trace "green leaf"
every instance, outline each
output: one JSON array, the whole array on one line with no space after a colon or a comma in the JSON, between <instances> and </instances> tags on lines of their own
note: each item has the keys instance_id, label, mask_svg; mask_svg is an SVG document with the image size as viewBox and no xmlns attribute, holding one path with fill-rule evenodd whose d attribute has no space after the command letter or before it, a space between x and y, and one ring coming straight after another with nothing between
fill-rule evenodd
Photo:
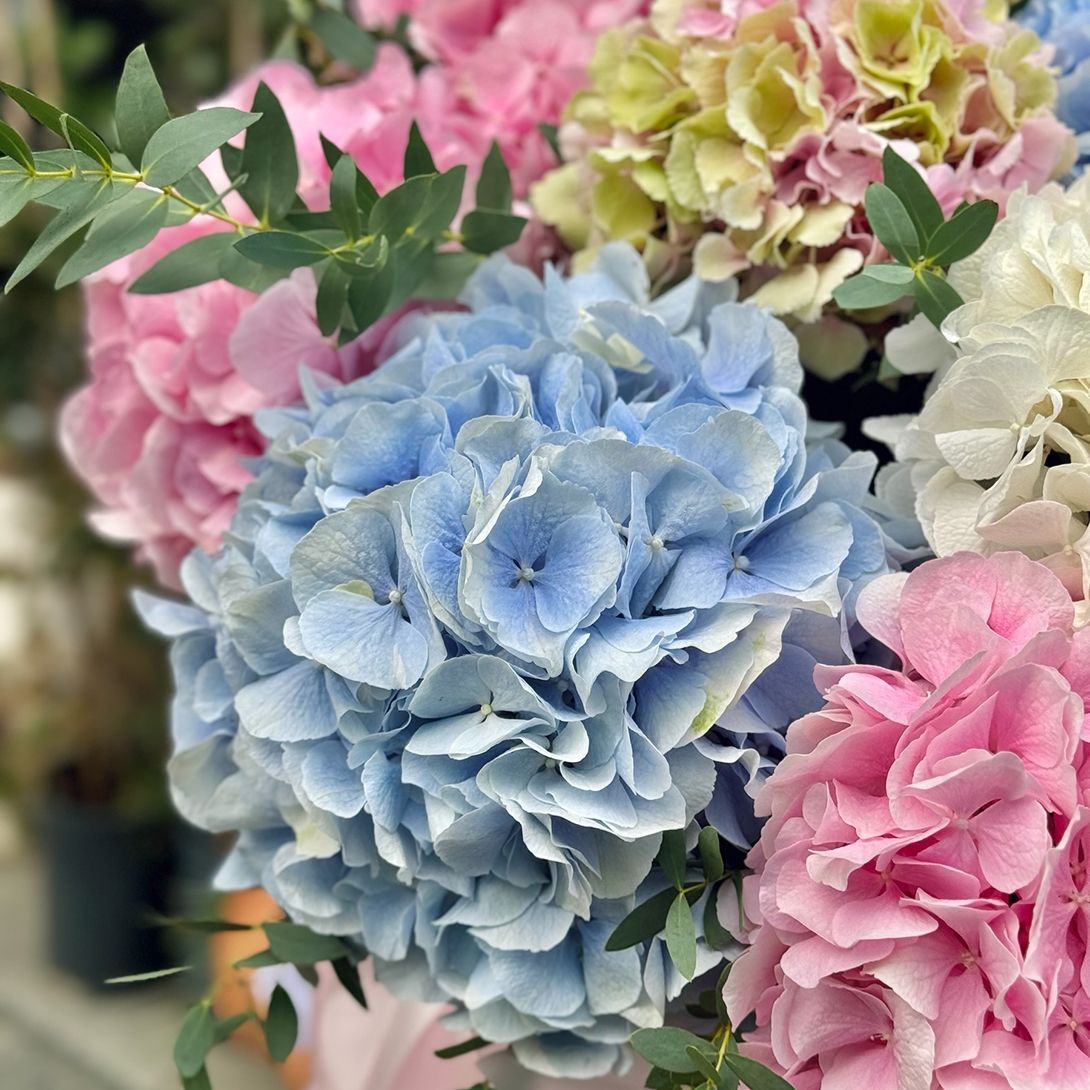
<instances>
[{"instance_id":1,"label":"green leaf","mask_svg":"<svg viewBox=\"0 0 1090 1090\"><path fill-rule=\"evenodd\" d=\"M183 1022L174 1046L174 1061L179 1074L184 1078L194 1078L202 1069L208 1054L215 1044L216 1032L215 1024L216 1020L208 1000L203 1000L190 1009Z\"/></svg>"},{"instance_id":2,"label":"green leaf","mask_svg":"<svg viewBox=\"0 0 1090 1090\"><path fill-rule=\"evenodd\" d=\"M367 1009L368 1006L360 977L358 965L348 957L331 960L331 964L339 982L363 1009Z\"/></svg>"},{"instance_id":3,"label":"green leaf","mask_svg":"<svg viewBox=\"0 0 1090 1090\"><path fill-rule=\"evenodd\" d=\"M446 251L434 254L430 267L424 278L416 287L415 297L422 300L438 300L455 299L460 295L468 279L479 266L482 260L480 256L463 251Z\"/></svg>"},{"instance_id":4,"label":"green leaf","mask_svg":"<svg viewBox=\"0 0 1090 1090\"><path fill-rule=\"evenodd\" d=\"M724 876L725 868L721 852L719 835L716 829L711 826L702 828L698 837L698 849L706 881L710 884L716 882Z\"/></svg>"},{"instance_id":5,"label":"green leaf","mask_svg":"<svg viewBox=\"0 0 1090 1090\"><path fill-rule=\"evenodd\" d=\"M246 1011L224 1019L217 1019L215 1025L215 1044L221 1044L231 1037L242 1025L256 1017L252 1011Z\"/></svg>"},{"instance_id":6,"label":"green leaf","mask_svg":"<svg viewBox=\"0 0 1090 1090\"><path fill-rule=\"evenodd\" d=\"M559 144L559 129L556 124L546 123L541 123L537 126L539 131L548 144L553 153L558 161L562 160L562 156Z\"/></svg>"},{"instance_id":7,"label":"green leaf","mask_svg":"<svg viewBox=\"0 0 1090 1090\"><path fill-rule=\"evenodd\" d=\"M259 82L251 110L261 117L247 130L240 168L246 179L239 187L239 192L261 224L266 225L280 221L294 206L299 178L299 169L293 133L279 99L264 82Z\"/></svg>"},{"instance_id":8,"label":"green leaf","mask_svg":"<svg viewBox=\"0 0 1090 1090\"><path fill-rule=\"evenodd\" d=\"M215 188L200 168L196 168L176 183L173 188L183 197L201 206L215 207L221 203L219 196Z\"/></svg>"},{"instance_id":9,"label":"green leaf","mask_svg":"<svg viewBox=\"0 0 1090 1090\"><path fill-rule=\"evenodd\" d=\"M148 185L160 188L174 184L197 167L214 152L258 120L258 115L224 107L214 107L171 120L158 129L149 140L142 156L141 170Z\"/></svg>"},{"instance_id":10,"label":"green leaf","mask_svg":"<svg viewBox=\"0 0 1090 1090\"><path fill-rule=\"evenodd\" d=\"M350 65L361 73L367 73L374 64L377 48L375 39L349 17L339 12L326 8L317 8L312 16L310 27L331 56Z\"/></svg>"},{"instance_id":11,"label":"green leaf","mask_svg":"<svg viewBox=\"0 0 1090 1090\"><path fill-rule=\"evenodd\" d=\"M62 268L56 280L56 288L61 289L144 247L153 240L166 222L168 211L166 199L157 191L141 188L132 190L114 202L95 219L84 243L69 259Z\"/></svg>"},{"instance_id":12,"label":"green leaf","mask_svg":"<svg viewBox=\"0 0 1090 1090\"><path fill-rule=\"evenodd\" d=\"M696 1070L707 1078L710 1082L712 1087L719 1087L721 1080L719 1071L703 1049L688 1045L686 1051L695 1065Z\"/></svg>"},{"instance_id":13,"label":"green leaf","mask_svg":"<svg viewBox=\"0 0 1090 1090\"><path fill-rule=\"evenodd\" d=\"M425 239L411 236L404 239L395 247L388 265L394 272L391 293L386 305L387 313L397 308L416 294L419 285L428 274L434 257L434 251L430 242Z\"/></svg>"},{"instance_id":14,"label":"green leaf","mask_svg":"<svg viewBox=\"0 0 1090 1090\"><path fill-rule=\"evenodd\" d=\"M30 92L10 84L0 81L0 89L36 121L71 143L75 149L85 153L108 170L111 166L112 160L109 149L99 136L79 121Z\"/></svg>"},{"instance_id":15,"label":"green leaf","mask_svg":"<svg viewBox=\"0 0 1090 1090\"><path fill-rule=\"evenodd\" d=\"M331 336L340 328L344 314L349 286L349 277L338 261L331 261L323 268L318 276L316 315L320 332L325 336Z\"/></svg>"},{"instance_id":16,"label":"green leaf","mask_svg":"<svg viewBox=\"0 0 1090 1090\"><path fill-rule=\"evenodd\" d=\"M605 949L610 952L623 950L639 944L661 933L665 927L668 913L677 895L677 891L671 888L659 892L638 906L622 920L614 930L607 941Z\"/></svg>"},{"instance_id":17,"label":"green leaf","mask_svg":"<svg viewBox=\"0 0 1090 1090\"><path fill-rule=\"evenodd\" d=\"M962 297L945 278L925 268L919 273L914 283L914 294L921 312L938 328L952 311L963 305Z\"/></svg>"},{"instance_id":18,"label":"green leaf","mask_svg":"<svg viewBox=\"0 0 1090 1090\"><path fill-rule=\"evenodd\" d=\"M307 236L281 231L255 232L237 240L234 245L238 252L251 261L274 268L288 270L313 265L331 256L329 248Z\"/></svg>"},{"instance_id":19,"label":"green leaf","mask_svg":"<svg viewBox=\"0 0 1090 1090\"><path fill-rule=\"evenodd\" d=\"M147 144L154 133L170 120L171 116L161 88L147 54L145 46L140 45L127 57L117 92L116 100L115 119L121 149L133 164L139 164Z\"/></svg>"},{"instance_id":20,"label":"green leaf","mask_svg":"<svg viewBox=\"0 0 1090 1090\"><path fill-rule=\"evenodd\" d=\"M467 249L480 254L490 254L513 244L518 241L527 222L525 218L509 214L484 210L476 210L467 214L462 223L461 231L464 245Z\"/></svg>"},{"instance_id":21,"label":"green leaf","mask_svg":"<svg viewBox=\"0 0 1090 1090\"><path fill-rule=\"evenodd\" d=\"M435 1055L442 1059L452 1059L478 1050L488 1046L489 1042L478 1036L459 1043L436 1051Z\"/></svg>"},{"instance_id":22,"label":"green leaf","mask_svg":"<svg viewBox=\"0 0 1090 1090\"><path fill-rule=\"evenodd\" d=\"M904 264L912 264L921 256L924 243L919 237L915 224L900 199L885 184L875 183L868 187L865 198L866 213L873 232L894 258Z\"/></svg>"},{"instance_id":23,"label":"green leaf","mask_svg":"<svg viewBox=\"0 0 1090 1090\"><path fill-rule=\"evenodd\" d=\"M11 126L0 120L0 155L8 156L29 172L34 170L34 159L30 148L20 134Z\"/></svg>"},{"instance_id":24,"label":"green leaf","mask_svg":"<svg viewBox=\"0 0 1090 1090\"><path fill-rule=\"evenodd\" d=\"M234 962L233 967L237 969L257 969L274 967L285 964L285 959L278 957L268 950L264 950Z\"/></svg>"},{"instance_id":25,"label":"green leaf","mask_svg":"<svg viewBox=\"0 0 1090 1090\"><path fill-rule=\"evenodd\" d=\"M1000 211L995 201L983 200L967 206L938 228L932 237L927 249L927 255L933 263L946 267L966 258L978 250L988 238L995 226Z\"/></svg>"},{"instance_id":26,"label":"green leaf","mask_svg":"<svg viewBox=\"0 0 1090 1090\"><path fill-rule=\"evenodd\" d=\"M211 1082L206 1069L203 1066L194 1076L182 1078L182 1084L183 1090L212 1090Z\"/></svg>"},{"instance_id":27,"label":"green leaf","mask_svg":"<svg viewBox=\"0 0 1090 1090\"><path fill-rule=\"evenodd\" d=\"M424 238L437 240L449 229L461 206L465 186L466 170L465 166L457 166L434 178L421 215L414 225L415 232Z\"/></svg>"},{"instance_id":28,"label":"green leaf","mask_svg":"<svg viewBox=\"0 0 1090 1090\"><path fill-rule=\"evenodd\" d=\"M287 992L281 985L277 984L272 994L267 1015L263 1023L263 1028L269 1055L276 1063L283 1063L295 1048L298 1032L298 1017L293 1003Z\"/></svg>"},{"instance_id":29,"label":"green leaf","mask_svg":"<svg viewBox=\"0 0 1090 1090\"><path fill-rule=\"evenodd\" d=\"M630 1038L630 1044L637 1053L655 1067L677 1074L691 1073L697 1070L695 1063L687 1051L690 1047L714 1056L708 1041L678 1027L667 1026L637 1030Z\"/></svg>"},{"instance_id":30,"label":"green leaf","mask_svg":"<svg viewBox=\"0 0 1090 1090\"><path fill-rule=\"evenodd\" d=\"M686 885L686 877L688 858L688 852L686 844L686 835L684 830L669 830L663 834L660 848L656 858L668 879L678 891Z\"/></svg>"},{"instance_id":31,"label":"green leaf","mask_svg":"<svg viewBox=\"0 0 1090 1090\"><path fill-rule=\"evenodd\" d=\"M38 236L7 282L5 291L9 292L32 272L60 246L84 227L120 194L115 185L107 180L101 180L92 185L65 186L73 190L72 196Z\"/></svg>"},{"instance_id":32,"label":"green leaf","mask_svg":"<svg viewBox=\"0 0 1090 1090\"><path fill-rule=\"evenodd\" d=\"M127 289L133 294L167 294L191 288L220 278L220 261L228 251L232 250L238 236L232 232L218 232L194 239L168 254L153 265ZM173 925L186 930L222 931L227 930L249 930L249 926L216 920L200 921L178 920Z\"/></svg>"},{"instance_id":33,"label":"green leaf","mask_svg":"<svg viewBox=\"0 0 1090 1090\"><path fill-rule=\"evenodd\" d=\"M352 277L348 292L348 306L358 333L362 333L382 317L386 312L393 294L396 274L394 262L388 262L379 268L374 269L364 275Z\"/></svg>"},{"instance_id":34,"label":"green leaf","mask_svg":"<svg viewBox=\"0 0 1090 1090\"><path fill-rule=\"evenodd\" d=\"M404 168L403 175L405 179L423 175L433 175L438 173L436 165L417 123L413 121L411 125L408 141L404 156Z\"/></svg>"},{"instance_id":35,"label":"green leaf","mask_svg":"<svg viewBox=\"0 0 1090 1090\"><path fill-rule=\"evenodd\" d=\"M912 269L904 265L888 263L879 263L867 267L863 272L868 278L885 283L898 285L906 289L912 282L915 274Z\"/></svg>"},{"instance_id":36,"label":"green leaf","mask_svg":"<svg viewBox=\"0 0 1090 1090\"><path fill-rule=\"evenodd\" d=\"M270 951L285 962L296 964L314 964L347 956L349 951L342 941L332 936L318 934L303 926L287 922L273 922L262 925L270 944Z\"/></svg>"},{"instance_id":37,"label":"green leaf","mask_svg":"<svg viewBox=\"0 0 1090 1090\"><path fill-rule=\"evenodd\" d=\"M665 928L665 938L667 949L677 969L686 979L691 980L695 974L696 966L696 936L692 910L684 894L678 894L668 912Z\"/></svg>"},{"instance_id":38,"label":"green leaf","mask_svg":"<svg viewBox=\"0 0 1090 1090\"><path fill-rule=\"evenodd\" d=\"M901 201L913 222L921 245L926 246L928 241L943 222L943 210L926 181L916 169L899 155L892 147L888 146L883 155L884 182Z\"/></svg>"},{"instance_id":39,"label":"green leaf","mask_svg":"<svg viewBox=\"0 0 1090 1090\"><path fill-rule=\"evenodd\" d=\"M724 1062L750 1090L794 1090L788 1082L761 1063L740 1055L728 1052L724 1057Z\"/></svg>"},{"instance_id":40,"label":"green leaf","mask_svg":"<svg viewBox=\"0 0 1090 1090\"><path fill-rule=\"evenodd\" d=\"M376 234L384 234L393 239L401 237L408 228L418 223L429 196L435 176L421 176L409 180L398 186L379 199L372 209L369 222L369 230Z\"/></svg>"},{"instance_id":41,"label":"green leaf","mask_svg":"<svg viewBox=\"0 0 1090 1090\"><path fill-rule=\"evenodd\" d=\"M357 179L358 169L355 163L348 155L340 157L333 169L330 185L330 199L333 216L350 241L358 239L364 231L359 205L357 189Z\"/></svg>"},{"instance_id":42,"label":"green leaf","mask_svg":"<svg viewBox=\"0 0 1090 1090\"><path fill-rule=\"evenodd\" d=\"M718 916L718 891L720 887L716 886L710 890L704 908L703 919L704 939L714 949L722 951L732 946L735 941L733 936L723 926Z\"/></svg>"},{"instance_id":43,"label":"green leaf","mask_svg":"<svg viewBox=\"0 0 1090 1090\"><path fill-rule=\"evenodd\" d=\"M53 179L38 179L20 172L0 177L0 227L4 226L18 215L29 202L47 195L52 190L63 184L63 180Z\"/></svg>"},{"instance_id":44,"label":"green leaf","mask_svg":"<svg viewBox=\"0 0 1090 1090\"><path fill-rule=\"evenodd\" d=\"M357 167L356 176L356 202L365 222L369 216L372 209L379 199L378 192L370 181ZM321 142L326 160L331 169L335 169L339 161L343 158L352 158L321 134Z\"/></svg>"},{"instance_id":45,"label":"green leaf","mask_svg":"<svg viewBox=\"0 0 1090 1090\"><path fill-rule=\"evenodd\" d=\"M866 269L837 286L833 294L834 301L845 310L860 310L887 305L900 299L911 292L913 278L911 270L904 268L910 274L909 281L899 283L882 278L886 275L880 272L876 274L875 269L889 268L889 266L875 266Z\"/></svg>"},{"instance_id":46,"label":"green leaf","mask_svg":"<svg viewBox=\"0 0 1090 1090\"><path fill-rule=\"evenodd\" d=\"M108 985L124 985L154 981L191 971L192 966L180 966L169 968L145 973L109 978L104 983Z\"/></svg>"},{"instance_id":47,"label":"green leaf","mask_svg":"<svg viewBox=\"0 0 1090 1090\"><path fill-rule=\"evenodd\" d=\"M476 202L479 209L505 212L509 212L512 206L513 194L509 170L497 142L493 141L482 167L482 171L476 189Z\"/></svg>"},{"instance_id":48,"label":"green leaf","mask_svg":"<svg viewBox=\"0 0 1090 1090\"><path fill-rule=\"evenodd\" d=\"M276 283L288 276L289 272L285 270L272 268L247 259L232 244L239 236L231 234L232 245L221 258L218 272L220 277L229 283L257 294L261 294Z\"/></svg>"}]
</instances>

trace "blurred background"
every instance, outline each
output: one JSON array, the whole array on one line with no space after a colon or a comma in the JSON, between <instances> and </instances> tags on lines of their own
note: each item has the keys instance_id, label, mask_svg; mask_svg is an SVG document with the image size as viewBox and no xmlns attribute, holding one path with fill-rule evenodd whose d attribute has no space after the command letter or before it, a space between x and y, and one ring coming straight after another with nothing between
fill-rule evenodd
<instances>
[{"instance_id":1,"label":"blurred background","mask_svg":"<svg viewBox=\"0 0 1090 1090\"><path fill-rule=\"evenodd\" d=\"M187 1003L233 960L252 951L243 946L183 939L154 922L156 915L228 913L233 918L270 918L268 905L253 897L215 905L206 890L221 847L172 818L165 782L169 688L166 648L143 630L128 604L132 586L151 580L133 568L129 554L99 542L86 527L87 497L53 442L55 413L83 378L80 290L52 291L60 253L11 296L0 296L0 918L0 1084L12 1090L162 1090L179 1085L171 1063L172 1042ZM287 24L286 0L0 0L0 75L106 128L124 59L133 47L145 42L173 108L187 110L266 57ZM228 1052L209 1067L220 1090L250 1090L301 1085L307 1069L303 1051L277 1072L262 1059L258 1040L251 1055ZM0 277L6 279L36 226L33 209L0 234ZM106 978L190 963L197 969L163 984L106 988ZM252 1000L243 984L225 989L225 1005L240 1007ZM3 119L26 131L26 116L0 106Z\"/></svg>"}]
</instances>

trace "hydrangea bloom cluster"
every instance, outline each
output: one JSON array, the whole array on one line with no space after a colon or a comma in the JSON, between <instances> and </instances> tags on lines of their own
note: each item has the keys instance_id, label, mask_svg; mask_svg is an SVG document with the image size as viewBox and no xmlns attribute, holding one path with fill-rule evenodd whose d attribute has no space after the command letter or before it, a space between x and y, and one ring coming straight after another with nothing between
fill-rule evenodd
<instances>
[{"instance_id":1,"label":"hydrangea bloom cluster","mask_svg":"<svg viewBox=\"0 0 1090 1090\"><path fill-rule=\"evenodd\" d=\"M414 47L438 65L423 77L439 80L451 102L443 108L467 127L467 132L486 143L497 140L511 168L517 196L524 196L531 184L556 164L556 157L539 126L558 122L569 99L587 84L587 67L599 32L647 12L649 0L356 0L355 10L366 25L392 25L403 15L410 16L409 37Z\"/></svg>"},{"instance_id":2,"label":"hydrangea bloom cluster","mask_svg":"<svg viewBox=\"0 0 1090 1090\"><path fill-rule=\"evenodd\" d=\"M572 101L561 140L568 163L539 183L532 194L536 208L575 250L591 250L604 239L625 238L642 249L654 275L668 281L691 254L700 275L719 280L756 268L756 299L779 313L815 321L839 284L879 252L862 208L867 184L881 180L881 156L888 143L918 166L948 213L966 197L1004 198L1021 184L1037 189L1071 163L1071 136L1051 111L1057 89L1045 63L1047 52L1032 32L986 16L983 3L928 0L672 0L655 4L651 17L604 33L591 68L592 88Z\"/></svg>"},{"instance_id":3,"label":"hydrangea bloom cluster","mask_svg":"<svg viewBox=\"0 0 1090 1090\"><path fill-rule=\"evenodd\" d=\"M1077 135L1079 158L1077 168L1080 174L1090 160L1090 4L1085 0L1031 0L1016 13L1018 21L1034 30L1044 41L1055 48L1053 63L1059 68L1057 114Z\"/></svg>"},{"instance_id":4,"label":"hydrangea bloom cluster","mask_svg":"<svg viewBox=\"0 0 1090 1090\"><path fill-rule=\"evenodd\" d=\"M839 612L852 587L888 567L881 529L862 509L874 460L827 447L808 455L796 344L783 326L756 307L731 301L730 286L687 281L653 304L640 255L624 245L604 249L598 267L567 282L550 269L544 281L500 258L487 263L470 285L466 312L410 316L391 336L402 347L374 373L347 385L309 381L305 407L265 414L273 443L217 557L192 554L183 571L194 606L150 606L151 623L173 636L178 692L172 777L178 807L209 829L242 831L228 871L241 883L263 883L294 918L319 930L358 938L376 957L381 977L417 995L456 1000L467 1029L491 1041L512 1042L520 1061L537 1071L600 1074L625 1064L624 1042L634 1027L657 1024L682 983L657 941L607 956L603 944L635 902L667 884L650 870L664 830L685 828L703 810L729 838L746 845L754 816L743 786L764 776L784 747L778 728L820 702L810 680L816 658L841 660ZM702 972L720 956L704 949Z\"/></svg>"},{"instance_id":5,"label":"hydrangea bloom cluster","mask_svg":"<svg viewBox=\"0 0 1090 1090\"><path fill-rule=\"evenodd\" d=\"M965 553L873 582L861 595L860 616L902 659L901 671L856 666L818 671L828 704L791 726L788 754L757 799L768 818L743 895L756 932L728 978L726 998L735 1024L755 1010L759 1029L748 1046L803 1090L863 1086L917 1090L1073 1090L1090 1085L1090 767L1085 708L1090 696L1090 631L1073 629L1073 606L1062 584L1045 567L1015 552L987 558Z\"/></svg>"},{"instance_id":6,"label":"hydrangea bloom cluster","mask_svg":"<svg viewBox=\"0 0 1090 1090\"><path fill-rule=\"evenodd\" d=\"M940 556L967 549L985 553L1017 548L1056 571L1076 600L1090 597L1090 394L1090 179L1082 178L1067 191L1052 185L1038 194L1013 196L1009 213L977 255L955 267L950 277L968 303L949 316L943 330L955 347L920 415L896 438L895 448L918 490L916 509L927 538Z\"/></svg>"},{"instance_id":7,"label":"hydrangea bloom cluster","mask_svg":"<svg viewBox=\"0 0 1090 1090\"><path fill-rule=\"evenodd\" d=\"M135 542L166 585L178 586L178 563L194 545L214 550L237 505L239 491L251 477L245 462L264 445L250 418L258 408L289 403L299 396L299 365L348 380L368 371L387 325L381 325L341 351L317 330L314 278L302 273L258 297L223 280L167 296L130 296L128 286L166 252L222 225L199 220L161 233L152 245L90 279L86 287L90 383L70 401L62 421L62 438L73 465L89 484L102 508L94 516L96 528L113 539ZM279 96L295 135L300 162L300 196L314 207L325 201L330 174L319 138L323 135L353 156L381 193L401 181L403 155L411 122L417 120L441 170L467 163L470 188L494 138L499 139L510 166L517 198L555 161L537 123L558 119L565 101L580 84L592 40L593 16L575 17L576 5L561 4L566 21L548 21L553 36L541 36L538 7L531 31L528 12L482 20L470 54L447 43L435 52L436 63L415 76L404 52L391 45L381 47L375 67L366 77L334 86L318 86L304 69L284 61L264 65L215 104L248 108L260 79ZM526 55L519 80L511 79L511 57ZM525 257L541 247L540 234L529 233ZM229 208L242 219L249 213L236 197Z\"/></svg>"}]
</instances>

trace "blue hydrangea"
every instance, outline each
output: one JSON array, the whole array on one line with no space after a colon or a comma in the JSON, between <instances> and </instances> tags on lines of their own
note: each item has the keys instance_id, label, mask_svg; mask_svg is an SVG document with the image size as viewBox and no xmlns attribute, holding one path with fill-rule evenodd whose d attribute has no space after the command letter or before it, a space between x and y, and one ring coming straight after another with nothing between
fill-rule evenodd
<instances>
[{"instance_id":1,"label":"blue hydrangea","mask_svg":"<svg viewBox=\"0 0 1090 1090\"><path fill-rule=\"evenodd\" d=\"M828 442L808 452L796 342L779 322L720 287L688 281L652 304L641 258L621 244L605 248L595 269L567 280L550 270L543 281L500 258L488 262L469 285L465 312L409 317L398 327L390 358L376 373L345 386L306 381L305 405L270 413L261 421L273 441L218 556L191 555L183 573L193 605L145 601L149 621L176 641L173 788L179 809L199 826L240 833L224 881L264 885L298 922L356 940L374 955L380 976L416 996L454 1001L466 1030L511 1045L522 1063L545 1073L592 1076L625 1067L625 1040L634 1028L658 1024L683 985L658 940L607 955L606 938L638 901L668 884L652 866L664 831L714 823L728 842L744 849L757 833L749 792L783 752L783 727L819 702L811 678L814 662L844 659L846 602L859 584L887 567L887 543L865 507L874 459ZM709 970L722 956L702 946L698 969Z\"/></svg>"},{"instance_id":2,"label":"blue hydrangea","mask_svg":"<svg viewBox=\"0 0 1090 1090\"><path fill-rule=\"evenodd\" d=\"M1058 82L1059 95L1056 110L1058 117L1077 134L1079 157L1075 172L1080 175L1090 161L1090 0L1031 0L1015 15L1018 21L1033 30L1045 41L1055 48L1054 65L1059 69Z\"/></svg>"}]
</instances>

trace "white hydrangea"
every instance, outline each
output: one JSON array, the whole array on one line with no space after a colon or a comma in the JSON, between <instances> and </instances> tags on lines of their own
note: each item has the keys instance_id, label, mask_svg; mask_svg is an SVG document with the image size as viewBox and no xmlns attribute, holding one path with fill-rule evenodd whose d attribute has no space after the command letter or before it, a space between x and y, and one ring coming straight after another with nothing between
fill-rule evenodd
<instances>
[{"instance_id":1,"label":"white hydrangea","mask_svg":"<svg viewBox=\"0 0 1090 1090\"><path fill-rule=\"evenodd\" d=\"M922 411L893 441L897 457L909 467L916 492L916 512L931 546L939 556L966 549L986 553L1014 548L1048 564L1080 600L1090 596L1090 265L1090 175L1066 190L1054 184L1036 195L1016 194L1006 215L986 244L969 260L954 268L950 277L967 303L949 316L942 330L954 354L944 359L940 338L913 344L917 359L927 351L941 367Z\"/></svg>"}]
</instances>

